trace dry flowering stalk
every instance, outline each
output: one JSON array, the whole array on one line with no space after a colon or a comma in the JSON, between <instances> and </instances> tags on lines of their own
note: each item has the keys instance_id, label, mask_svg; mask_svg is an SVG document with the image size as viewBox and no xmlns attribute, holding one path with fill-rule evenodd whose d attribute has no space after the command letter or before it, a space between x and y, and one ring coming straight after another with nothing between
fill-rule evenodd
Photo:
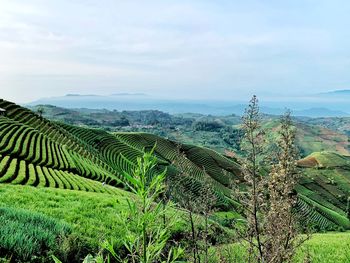
<instances>
[{"instance_id":1,"label":"dry flowering stalk","mask_svg":"<svg viewBox=\"0 0 350 263\"><path fill-rule=\"evenodd\" d=\"M295 145L295 140L296 132L293 126L289 111L282 117L277 142L276 157L272 158L271 153L269 158L265 158L265 133L261 126L261 123L257 97L253 96L243 118L243 128L245 135L242 143L243 149L246 154L242 164L242 169L246 186L246 191L239 190L237 195L247 219L247 223L245 228L238 228L238 233L240 237L248 243L247 262L264 262L275 263L290 262L294 256L296 248L300 246L309 236L305 238L300 238L296 215L292 213L297 201L297 196L294 189L299 177L296 166L297 154L297 149ZM275 159L275 163L271 165L269 173L266 172L268 160L269 159Z\"/></svg>"},{"instance_id":2,"label":"dry flowering stalk","mask_svg":"<svg viewBox=\"0 0 350 263\"><path fill-rule=\"evenodd\" d=\"M243 162L242 167L244 178L247 188L246 192L239 194L241 204L245 208L245 212L247 220L247 228L245 229L244 238L249 244L249 253L248 261L250 261L254 258L260 261L264 258L263 234L264 226L264 220L261 216L266 207L266 199L264 193L264 189L265 181L262 175L262 156L264 152L265 144L264 132L261 127L259 110L257 97L253 96L243 118L244 139L242 142L242 148L247 154Z\"/></svg>"},{"instance_id":3,"label":"dry flowering stalk","mask_svg":"<svg viewBox=\"0 0 350 263\"><path fill-rule=\"evenodd\" d=\"M305 238L300 238L296 215L293 211L297 201L297 195L294 189L300 176L296 168L297 150L295 143L296 131L293 126L289 110L281 119L281 126L279 132L279 138L277 141L277 163L272 165L268 180L269 208L266 218L265 233L266 237L265 244L265 262L277 263L282 262L290 262L294 256L296 248L300 246L305 240Z\"/></svg>"}]
</instances>

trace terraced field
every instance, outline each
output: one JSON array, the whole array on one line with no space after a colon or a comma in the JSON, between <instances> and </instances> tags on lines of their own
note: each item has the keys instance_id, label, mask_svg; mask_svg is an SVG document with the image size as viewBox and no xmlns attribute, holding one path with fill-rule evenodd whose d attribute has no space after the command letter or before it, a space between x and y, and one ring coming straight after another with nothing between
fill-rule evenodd
<instances>
[{"instance_id":1,"label":"terraced field","mask_svg":"<svg viewBox=\"0 0 350 263\"><path fill-rule=\"evenodd\" d=\"M320 213L337 225L341 225L345 228L349 228L349 222L347 216L347 201L350 196L350 158L334 152L318 152L310 155L298 162L298 165L303 168L304 175L297 189L300 196Z\"/></svg>"},{"instance_id":2,"label":"terraced field","mask_svg":"<svg viewBox=\"0 0 350 263\"><path fill-rule=\"evenodd\" d=\"M47 120L29 110L8 101L0 100L0 107L6 110L5 115L0 117L0 184L7 184L26 185L36 187L46 187L93 192L100 192L114 195L117 190L124 171L131 171L134 167L136 159L143 154L143 150L149 150L155 146L155 155L159 158L157 169L162 170L167 169L167 174L170 186L176 189L179 182L183 183L196 196L201 190L203 186L209 184L215 192L218 198L218 206L223 209L232 209L231 205L234 201L230 187L230 183L237 180L244 184L239 165L235 160L225 157L210 149L178 143L155 135L143 133L110 133L97 129L90 129ZM340 155L336 156L330 153L313 154L299 163L304 175L297 188L299 195L297 210L302 217L310 219L317 228L322 229L350 228L350 224L346 214L346 207L347 199L350 194L350 165L347 158Z\"/></svg>"},{"instance_id":3,"label":"terraced field","mask_svg":"<svg viewBox=\"0 0 350 263\"><path fill-rule=\"evenodd\" d=\"M194 192L199 191L203 184L209 182L213 187L219 199L219 204L223 205L231 203L231 193L229 189L230 180L241 178L239 165L214 151L196 146L184 145L173 142L151 134L141 133L118 133L110 134L101 130L89 129L63 124L58 124L69 132L82 139L86 144L93 145L96 151L100 152L105 162L118 171L125 170L129 171L133 169L133 163L137 157L141 155L144 150L150 150L155 146L154 152L158 158L160 170L167 169L169 179L174 185L180 180L179 176L183 175L185 169L186 174L190 176L190 183Z\"/></svg>"},{"instance_id":4,"label":"terraced field","mask_svg":"<svg viewBox=\"0 0 350 263\"><path fill-rule=\"evenodd\" d=\"M29 110L7 101L1 100L0 107L6 110L6 115L0 118L0 183L6 183L28 185L39 187L51 187L76 190L113 192L113 186L117 186L123 171L131 171L137 158L142 155L144 150L150 149L156 144L155 152L159 160L158 170L168 169L169 179L175 183L182 171L175 162L184 164L187 173L191 178L190 183L195 191L199 191L204 181L210 181L218 196L221 204L229 204L231 196L229 189L230 178L240 177L239 165L231 161L211 150L192 146L180 145L153 135L147 134L129 133L111 134L102 130L82 128L61 123L51 122L41 117ZM107 186L102 186L103 181Z\"/></svg>"}]
</instances>

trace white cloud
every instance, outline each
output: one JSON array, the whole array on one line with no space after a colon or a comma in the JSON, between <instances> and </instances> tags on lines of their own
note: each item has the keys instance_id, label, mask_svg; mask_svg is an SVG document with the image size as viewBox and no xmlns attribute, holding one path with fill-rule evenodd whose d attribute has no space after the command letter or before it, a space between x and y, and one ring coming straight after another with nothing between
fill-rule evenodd
<instances>
[{"instance_id":1,"label":"white cloud","mask_svg":"<svg viewBox=\"0 0 350 263\"><path fill-rule=\"evenodd\" d=\"M46 88L53 85L62 93L83 93L96 87L103 88L99 91L106 94L116 87L122 87L126 90L160 93L194 90L185 94L193 96L200 93L210 97L213 87L224 94L212 93L216 96L225 96L225 91L230 94L239 94L243 88L246 92L265 91L278 91L282 87L292 87L297 92L311 86L320 89L328 88L321 83L347 83L350 79L343 66L348 66L348 39L344 33L343 10L333 8L332 24L324 24L329 6L321 5L316 8L309 2L294 4L273 1L263 4L259 1L222 1L171 0L167 1L103 0L99 1L67 0L2 0L0 4L0 93L23 102L35 96L49 96L53 91ZM334 65L339 72L333 72ZM31 88L37 92L28 92Z\"/></svg>"}]
</instances>

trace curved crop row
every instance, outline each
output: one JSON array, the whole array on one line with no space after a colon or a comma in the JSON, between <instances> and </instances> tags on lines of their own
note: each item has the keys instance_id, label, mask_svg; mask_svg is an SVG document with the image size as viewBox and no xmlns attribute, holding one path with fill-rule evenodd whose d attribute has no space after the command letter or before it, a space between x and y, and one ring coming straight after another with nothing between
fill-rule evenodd
<instances>
[{"instance_id":1,"label":"curved crop row","mask_svg":"<svg viewBox=\"0 0 350 263\"><path fill-rule=\"evenodd\" d=\"M74 152L67 150L67 147L53 141L45 135L30 127L2 116L0 119L0 153L24 160L33 164L77 173L85 177L100 181L111 182L114 177L102 167L100 167L87 158L85 158Z\"/></svg>"},{"instance_id":2,"label":"curved crop row","mask_svg":"<svg viewBox=\"0 0 350 263\"><path fill-rule=\"evenodd\" d=\"M41 133L49 138L53 141L59 141L61 145L67 145L68 148L74 151L96 163L108 170L111 171L113 170L99 158L99 152L94 149L91 145L85 143L77 137L71 134L64 129L55 123L47 120L43 118L37 114L27 109L8 101L0 99L0 107L6 109L6 116L10 119L17 121L23 124L27 125Z\"/></svg>"},{"instance_id":3,"label":"curved crop row","mask_svg":"<svg viewBox=\"0 0 350 263\"><path fill-rule=\"evenodd\" d=\"M75 168L74 164L69 164L67 161L67 154L62 150L61 146L44 135L30 127L8 119L6 118L0 118L0 123L2 128L0 132L0 153L23 159L34 164L43 165L54 168L61 169L71 170Z\"/></svg>"},{"instance_id":4,"label":"curved crop row","mask_svg":"<svg viewBox=\"0 0 350 263\"><path fill-rule=\"evenodd\" d=\"M296 210L300 217L307 221L309 225L319 226L318 227L323 230L333 230L337 229L337 226L341 226L347 228L349 223L339 215L333 215L324 210L317 205L311 200L301 195L300 194L297 203Z\"/></svg>"},{"instance_id":5,"label":"curved crop row","mask_svg":"<svg viewBox=\"0 0 350 263\"><path fill-rule=\"evenodd\" d=\"M123 164L119 163L120 159L119 157L121 154L131 161L136 161L137 157L142 156L142 151L133 147L126 143L120 140L115 136L104 131L96 129L90 129L72 126L65 124L61 124L65 129L76 136L79 136L84 142L93 146L101 155L104 161L114 168L116 172L120 171Z\"/></svg>"},{"instance_id":6,"label":"curved crop row","mask_svg":"<svg viewBox=\"0 0 350 263\"><path fill-rule=\"evenodd\" d=\"M39 187L48 187L72 190L77 190L97 192L115 193L116 189L115 188L80 176L69 172L32 164L19 159L0 155L0 183L18 184Z\"/></svg>"}]
</instances>

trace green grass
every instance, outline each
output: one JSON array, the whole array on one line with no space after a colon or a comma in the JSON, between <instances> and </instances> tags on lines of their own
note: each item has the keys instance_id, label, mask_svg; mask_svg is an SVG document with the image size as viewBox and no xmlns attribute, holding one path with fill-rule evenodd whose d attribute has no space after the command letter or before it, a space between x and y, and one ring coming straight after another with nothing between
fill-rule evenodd
<instances>
[{"instance_id":1,"label":"green grass","mask_svg":"<svg viewBox=\"0 0 350 263\"><path fill-rule=\"evenodd\" d=\"M107 238L118 237L117 233L122 230L117 224L116 214L124 211L127 207L127 198L134 198L131 194L122 190L116 189L115 195L89 192L49 188L36 188L28 186L18 186L14 185L0 184L0 207L7 207L27 209L34 212L38 212L57 219L63 220L72 226L73 233L83 238L91 247L96 247L100 242Z\"/></svg>"},{"instance_id":2,"label":"green grass","mask_svg":"<svg viewBox=\"0 0 350 263\"><path fill-rule=\"evenodd\" d=\"M39 213L59 221L65 221L71 228L71 236L79 239L79 244L73 243L73 246L78 246L83 247L86 254L91 253L93 254L98 252L99 245L106 240L112 241L116 245L120 242L119 238L125 230L121 225L117 215L128 211L127 199L135 200L135 195L117 188L114 195L108 194L69 190L54 188L40 188L18 185L0 184L0 207L7 207L13 209L25 209L33 213ZM175 213L180 216L180 220L171 230L174 236L178 235L182 236L190 231L190 227L187 221L187 215L177 210L172 209L169 213L169 217L173 217ZM215 223L215 228L220 233L215 236L219 240L229 234L225 229ZM240 215L233 213L220 213L216 216L229 219L238 217ZM198 227L203 228L204 221L200 216L196 216L198 223Z\"/></svg>"},{"instance_id":3,"label":"green grass","mask_svg":"<svg viewBox=\"0 0 350 263\"><path fill-rule=\"evenodd\" d=\"M2 255L6 254L16 261L22 260L27 261L39 256L42 257L49 256L46 254L56 252L59 247L59 241L69 234L71 230L67 224L41 214L26 210L0 207L0 254Z\"/></svg>"},{"instance_id":4,"label":"green grass","mask_svg":"<svg viewBox=\"0 0 350 263\"><path fill-rule=\"evenodd\" d=\"M300 263L304 262L304 260L307 254L310 254L311 262L316 263L346 263L350 262L350 232L346 232L342 233L332 233L318 234L314 234L311 239L306 242L299 250L294 262Z\"/></svg>"},{"instance_id":5,"label":"green grass","mask_svg":"<svg viewBox=\"0 0 350 263\"><path fill-rule=\"evenodd\" d=\"M310 258L312 263L350 263L350 232L338 233L334 233L330 232L330 233L312 235L311 239L307 241L297 250L297 253L292 263L303 263L308 256ZM211 257L209 262L219 262L220 254L225 260L221 262L246 262L246 244L237 243L232 245L225 245L211 248Z\"/></svg>"}]
</instances>

